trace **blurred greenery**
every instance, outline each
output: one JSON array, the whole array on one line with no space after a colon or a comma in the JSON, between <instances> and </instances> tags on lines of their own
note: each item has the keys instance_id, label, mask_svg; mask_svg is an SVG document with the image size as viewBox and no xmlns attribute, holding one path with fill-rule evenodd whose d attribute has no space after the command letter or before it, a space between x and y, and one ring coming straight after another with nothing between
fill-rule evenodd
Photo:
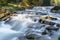
<instances>
[{"instance_id":1,"label":"blurred greenery","mask_svg":"<svg viewBox=\"0 0 60 40\"><path fill-rule=\"evenodd\" d=\"M9 0L0 0L0 5L7 5L8 1Z\"/></svg>"},{"instance_id":2,"label":"blurred greenery","mask_svg":"<svg viewBox=\"0 0 60 40\"><path fill-rule=\"evenodd\" d=\"M32 7L32 5L37 6L42 5L43 1L42 3L42 0L23 0L24 2L28 2Z\"/></svg>"},{"instance_id":3,"label":"blurred greenery","mask_svg":"<svg viewBox=\"0 0 60 40\"><path fill-rule=\"evenodd\" d=\"M9 3L13 3L17 4L18 3L19 5L20 2L29 4L30 5L34 5L35 6L36 5L37 6L42 4L42 1L40 0L0 0L0 4L3 5L7 5ZM23 5L24 5L24 4L23 3Z\"/></svg>"},{"instance_id":4,"label":"blurred greenery","mask_svg":"<svg viewBox=\"0 0 60 40\"><path fill-rule=\"evenodd\" d=\"M42 5L45 6L51 6L50 1L52 0L44 0Z\"/></svg>"},{"instance_id":5,"label":"blurred greenery","mask_svg":"<svg viewBox=\"0 0 60 40\"><path fill-rule=\"evenodd\" d=\"M59 35L58 40L60 40L60 36Z\"/></svg>"},{"instance_id":6,"label":"blurred greenery","mask_svg":"<svg viewBox=\"0 0 60 40\"><path fill-rule=\"evenodd\" d=\"M7 9L10 9L12 10L14 8L17 9L24 10L26 8L32 8L34 6L38 6L42 5L43 1L42 3L42 0L0 0L0 6L1 6ZM11 8L12 8L12 9L11 9Z\"/></svg>"},{"instance_id":7,"label":"blurred greenery","mask_svg":"<svg viewBox=\"0 0 60 40\"><path fill-rule=\"evenodd\" d=\"M10 11L10 12L14 11L14 8L9 6L3 6L2 9L6 9Z\"/></svg>"},{"instance_id":8,"label":"blurred greenery","mask_svg":"<svg viewBox=\"0 0 60 40\"><path fill-rule=\"evenodd\" d=\"M1 6L7 8L13 7L21 10L27 8L32 8L34 6L50 6L51 5L50 2L52 0L0 0L0 9L1 7ZM57 4L57 0L55 2L56 6Z\"/></svg>"},{"instance_id":9,"label":"blurred greenery","mask_svg":"<svg viewBox=\"0 0 60 40\"><path fill-rule=\"evenodd\" d=\"M50 6L51 4L51 0L0 0L0 5L8 5L6 4L10 3L14 4L12 3L17 4L23 3L21 4L25 5L25 3L26 3L32 6L32 5L37 6L42 6L40 5L46 6ZM54 0L54 5L59 5L60 3L60 1L58 0Z\"/></svg>"}]
</instances>

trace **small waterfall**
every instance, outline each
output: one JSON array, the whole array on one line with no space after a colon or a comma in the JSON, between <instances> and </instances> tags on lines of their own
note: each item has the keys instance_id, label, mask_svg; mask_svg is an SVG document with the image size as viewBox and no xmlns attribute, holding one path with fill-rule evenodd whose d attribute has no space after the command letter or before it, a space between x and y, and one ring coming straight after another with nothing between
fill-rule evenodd
<instances>
[{"instance_id":1,"label":"small waterfall","mask_svg":"<svg viewBox=\"0 0 60 40\"><path fill-rule=\"evenodd\" d=\"M10 29L13 27L7 24L6 25L4 21L1 21L0 24L0 40L13 40L11 39L15 40L12 38L18 37L23 35L22 31L17 31Z\"/></svg>"},{"instance_id":2,"label":"small waterfall","mask_svg":"<svg viewBox=\"0 0 60 40\"><path fill-rule=\"evenodd\" d=\"M5 24L5 21L0 21L0 27L7 28L11 28L11 26L7 24Z\"/></svg>"}]
</instances>

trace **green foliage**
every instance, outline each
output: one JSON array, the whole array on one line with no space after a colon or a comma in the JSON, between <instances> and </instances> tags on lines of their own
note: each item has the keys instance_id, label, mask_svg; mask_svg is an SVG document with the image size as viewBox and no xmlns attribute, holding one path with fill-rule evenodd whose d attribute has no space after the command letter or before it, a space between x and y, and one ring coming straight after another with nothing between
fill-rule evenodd
<instances>
[{"instance_id":1,"label":"green foliage","mask_svg":"<svg viewBox=\"0 0 60 40\"><path fill-rule=\"evenodd\" d=\"M10 4L10 2L17 3L22 2L22 0L8 0L9 2Z\"/></svg>"},{"instance_id":2,"label":"green foliage","mask_svg":"<svg viewBox=\"0 0 60 40\"><path fill-rule=\"evenodd\" d=\"M0 0L0 5L7 5L8 1L9 0Z\"/></svg>"},{"instance_id":3,"label":"green foliage","mask_svg":"<svg viewBox=\"0 0 60 40\"><path fill-rule=\"evenodd\" d=\"M29 2L30 5L38 6L42 4L43 3L42 0L22 0L25 2Z\"/></svg>"},{"instance_id":4,"label":"green foliage","mask_svg":"<svg viewBox=\"0 0 60 40\"><path fill-rule=\"evenodd\" d=\"M50 1L52 0L43 0L43 4L41 5L46 6L50 6Z\"/></svg>"},{"instance_id":5,"label":"green foliage","mask_svg":"<svg viewBox=\"0 0 60 40\"><path fill-rule=\"evenodd\" d=\"M15 10L15 8L10 6L3 6L2 9L6 9L10 11L11 12Z\"/></svg>"},{"instance_id":6,"label":"green foliage","mask_svg":"<svg viewBox=\"0 0 60 40\"><path fill-rule=\"evenodd\" d=\"M60 36L59 35L58 40L60 40Z\"/></svg>"},{"instance_id":7,"label":"green foliage","mask_svg":"<svg viewBox=\"0 0 60 40\"><path fill-rule=\"evenodd\" d=\"M36 5L37 6L41 4L40 0L34 0L32 1L33 5Z\"/></svg>"}]
</instances>

